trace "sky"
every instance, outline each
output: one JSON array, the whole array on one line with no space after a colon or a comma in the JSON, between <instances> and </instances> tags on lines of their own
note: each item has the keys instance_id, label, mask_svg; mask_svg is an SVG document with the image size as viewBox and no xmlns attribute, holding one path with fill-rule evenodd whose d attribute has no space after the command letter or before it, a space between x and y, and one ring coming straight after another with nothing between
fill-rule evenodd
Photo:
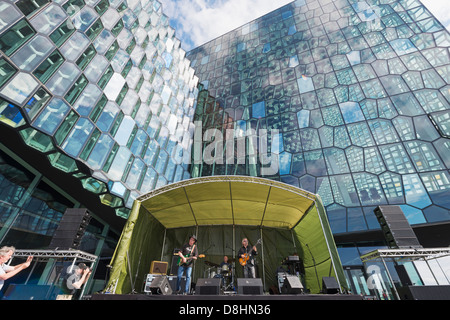
<instances>
[{"instance_id":1,"label":"sky","mask_svg":"<svg viewBox=\"0 0 450 320\"><path fill-rule=\"evenodd\" d=\"M256 19L293 1L294 0L159 0L163 6L163 11L170 19L170 25L176 30L176 36L181 42L181 46L185 51L189 51L194 48L203 44ZM450 0L422 0L422 3L450 30Z\"/></svg>"}]
</instances>

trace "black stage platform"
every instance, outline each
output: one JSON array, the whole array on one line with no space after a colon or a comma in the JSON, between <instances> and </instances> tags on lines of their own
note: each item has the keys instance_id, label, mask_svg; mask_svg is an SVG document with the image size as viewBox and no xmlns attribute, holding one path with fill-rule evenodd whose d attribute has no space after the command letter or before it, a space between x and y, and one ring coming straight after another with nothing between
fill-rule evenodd
<instances>
[{"instance_id":1,"label":"black stage platform","mask_svg":"<svg viewBox=\"0 0 450 320\"><path fill-rule=\"evenodd\" d=\"M297 301L326 300L330 301L334 300L349 301L363 300L363 297L358 295L342 294L274 294L252 295L246 294L200 295L196 294L188 295L181 295L173 294L169 295L157 294L95 294L91 296L90 300L103 300L105 301L110 300L114 301L123 300L137 300L160 301L199 301L212 300L224 302L240 301L244 300L249 301L253 300L256 301L263 301L267 302L272 301Z\"/></svg>"}]
</instances>

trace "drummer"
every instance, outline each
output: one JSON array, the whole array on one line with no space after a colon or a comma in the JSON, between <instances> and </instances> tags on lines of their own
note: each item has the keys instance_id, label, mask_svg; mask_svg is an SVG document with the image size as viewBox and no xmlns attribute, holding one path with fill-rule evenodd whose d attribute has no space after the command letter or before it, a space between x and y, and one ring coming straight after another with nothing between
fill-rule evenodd
<instances>
[{"instance_id":1,"label":"drummer","mask_svg":"<svg viewBox=\"0 0 450 320\"><path fill-rule=\"evenodd\" d=\"M223 262L220 265L220 270L221 268L223 274L223 272L227 273L230 269L231 271L231 265L232 264L228 263L228 256L225 255L223 258Z\"/></svg>"}]
</instances>

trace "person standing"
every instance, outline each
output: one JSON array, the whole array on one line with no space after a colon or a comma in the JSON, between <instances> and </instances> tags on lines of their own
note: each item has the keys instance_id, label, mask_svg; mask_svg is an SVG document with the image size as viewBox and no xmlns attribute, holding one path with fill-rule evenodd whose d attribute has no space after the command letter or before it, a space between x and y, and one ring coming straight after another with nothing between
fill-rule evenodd
<instances>
[{"instance_id":1,"label":"person standing","mask_svg":"<svg viewBox=\"0 0 450 320\"><path fill-rule=\"evenodd\" d=\"M4 281L16 275L23 270L29 267L32 260L34 256L28 256L26 262L19 264L15 266L6 265L5 263L10 260L15 251L15 247L9 246L3 246L0 250L0 291L4 285Z\"/></svg>"},{"instance_id":2,"label":"person standing","mask_svg":"<svg viewBox=\"0 0 450 320\"><path fill-rule=\"evenodd\" d=\"M197 239L195 235L191 235L189 239L188 243L186 243L178 253L179 257L178 265L177 284L177 293L190 294L190 289L192 270L192 265L194 261L198 258ZM181 279L184 272L186 275L186 283L183 292L181 292Z\"/></svg>"},{"instance_id":3,"label":"person standing","mask_svg":"<svg viewBox=\"0 0 450 320\"><path fill-rule=\"evenodd\" d=\"M242 247L239 249L238 254L239 261L240 263L243 267L244 278L254 278L256 277L254 256L258 254L256 246L250 247L247 238L243 238L245 239L242 239Z\"/></svg>"}]
</instances>

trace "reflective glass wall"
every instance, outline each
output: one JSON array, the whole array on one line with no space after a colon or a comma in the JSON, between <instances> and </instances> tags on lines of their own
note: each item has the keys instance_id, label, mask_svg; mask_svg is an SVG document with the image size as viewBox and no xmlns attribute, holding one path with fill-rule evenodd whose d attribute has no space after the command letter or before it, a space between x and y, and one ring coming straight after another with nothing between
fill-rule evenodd
<instances>
[{"instance_id":1,"label":"reflective glass wall","mask_svg":"<svg viewBox=\"0 0 450 320\"><path fill-rule=\"evenodd\" d=\"M291 184L320 195L326 207L332 230L336 234L377 229L379 225L372 211L379 205L400 205L411 224L429 223L450 220L450 173L449 107L450 95L450 35L418 0L374 0L368 1L346 0L298 0L232 31L189 52L188 56L203 86L199 96L195 120L198 129L197 152L202 151L203 161L193 162L192 176L231 174L262 176ZM275 172L264 173L262 169L269 163L262 155L264 145L278 161Z\"/></svg>"},{"instance_id":2,"label":"reflective glass wall","mask_svg":"<svg viewBox=\"0 0 450 320\"><path fill-rule=\"evenodd\" d=\"M136 197L153 189L189 177L188 167L195 100L197 93L197 79L165 15L159 2L150 0L78 0L38 1L13 0L0 2L0 125L9 127L19 133L26 145L44 153L52 166L79 179L85 189L97 195L102 203L115 209L116 215L126 218ZM80 170L80 163L89 168L90 173Z\"/></svg>"}]
</instances>

